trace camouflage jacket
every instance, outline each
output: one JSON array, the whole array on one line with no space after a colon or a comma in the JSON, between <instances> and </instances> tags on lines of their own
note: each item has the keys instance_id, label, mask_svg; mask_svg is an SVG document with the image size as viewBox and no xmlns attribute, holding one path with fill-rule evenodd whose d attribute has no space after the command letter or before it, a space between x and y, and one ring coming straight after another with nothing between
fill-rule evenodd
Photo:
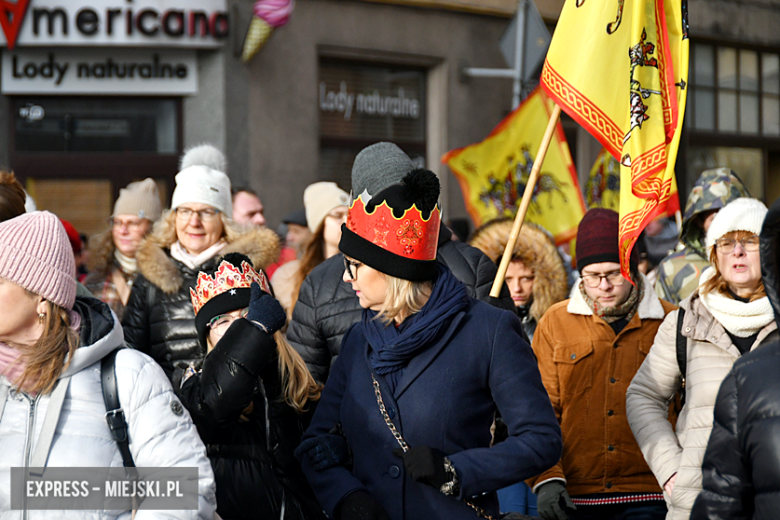
<instances>
[{"instance_id":1,"label":"camouflage jacket","mask_svg":"<svg viewBox=\"0 0 780 520\"><path fill-rule=\"evenodd\" d=\"M658 297L662 299L677 305L698 287L699 278L703 271L710 266L709 262L693 249L687 247L682 250L674 253L665 258L659 265L657 270L658 276L655 286L655 291Z\"/></svg>"}]
</instances>

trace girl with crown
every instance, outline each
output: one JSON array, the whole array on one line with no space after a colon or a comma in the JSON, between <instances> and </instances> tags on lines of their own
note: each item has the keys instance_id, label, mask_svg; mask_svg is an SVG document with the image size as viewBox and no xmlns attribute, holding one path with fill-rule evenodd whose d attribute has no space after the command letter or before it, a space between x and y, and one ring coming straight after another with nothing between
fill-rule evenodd
<instances>
[{"instance_id":1,"label":"girl with crown","mask_svg":"<svg viewBox=\"0 0 780 520\"><path fill-rule=\"evenodd\" d=\"M471 519L499 514L495 491L543 471L558 462L561 454L560 431L529 345L522 340L521 324L515 315L469 297L465 288L436 257L440 219L438 178L428 170L413 170L397 184L377 194L363 194L352 202L339 246L345 257L344 281L354 288L364 312L361 320L348 330L316 411L297 454L307 478L326 513L335 520L408 519ZM352 463L322 468L317 455L334 424L340 424L352 454ZM490 427L499 408L510 433L506 441L491 447Z\"/></svg>"},{"instance_id":2,"label":"girl with crown","mask_svg":"<svg viewBox=\"0 0 780 520\"><path fill-rule=\"evenodd\" d=\"M278 301L270 293L270 286L264 273L254 269L248 257L233 252L220 259L213 270L199 273L196 288L190 290L199 341L207 353L199 372L192 374L182 383L181 401L188 409L207 448L217 482L217 512L224 519L264 518L317 519L325 518L293 455L320 394L320 388L311 377L301 358L290 346L279 331L285 323L285 313Z\"/></svg>"}]
</instances>

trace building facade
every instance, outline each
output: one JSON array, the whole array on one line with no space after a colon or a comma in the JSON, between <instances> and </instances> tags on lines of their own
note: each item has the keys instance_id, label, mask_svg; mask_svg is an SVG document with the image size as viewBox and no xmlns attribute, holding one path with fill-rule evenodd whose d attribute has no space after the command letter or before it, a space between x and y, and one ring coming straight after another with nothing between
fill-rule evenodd
<instances>
[{"instance_id":1,"label":"building facade","mask_svg":"<svg viewBox=\"0 0 780 520\"><path fill-rule=\"evenodd\" d=\"M169 198L181 153L187 147L207 141L226 151L232 183L254 188L263 200L269 225L276 226L284 215L302 206L302 193L308 183L333 179L348 191L351 162L359 149L380 139L397 142L416 160L441 176L445 219L467 216L458 184L439 160L446 151L482 140L511 109L511 82L504 79L464 78L463 67L505 68L498 44L516 8L517 0L298 0L287 25L276 29L260 52L248 64L241 61L243 40L253 15L252 0L30 0L14 35L12 17L0 37L2 72L0 84L0 164L13 168L42 208L53 210L89 234L103 229L117 190L133 180L154 176ZM780 195L780 31L780 0L690 0L691 69L689 106L678 168L681 192L685 194L703 168L725 165L740 173L754 195L770 202ZM563 121L582 184L601 146L570 120ZM563 0L534 0L551 30L563 5Z\"/></svg>"}]
</instances>

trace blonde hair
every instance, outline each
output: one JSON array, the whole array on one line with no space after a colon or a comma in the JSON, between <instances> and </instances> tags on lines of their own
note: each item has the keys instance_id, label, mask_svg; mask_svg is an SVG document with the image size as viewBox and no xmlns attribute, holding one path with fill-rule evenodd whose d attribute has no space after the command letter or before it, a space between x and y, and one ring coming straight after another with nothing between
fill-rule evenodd
<instances>
[{"instance_id":1,"label":"blonde hair","mask_svg":"<svg viewBox=\"0 0 780 520\"><path fill-rule=\"evenodd\" d=\"M722 295L733 299L732 293L729 289L728 284L723 277L718 265L717 245L711 248L709 261L712 267L715 271L715 275L702 285L699 291L701 295L712 292L716 292ZM755 233L744 231L734 231L724 235L719 238L731 238L738 241L753 235ZM753 301L767 296L763 282L761 278L759 288L751 297L749 301Z\"/></svg>"},{"instance_id":2,"label":"blonde hair","mask_svg":"<svg viewBox=\"0 0 780 520\"><path fill-rule=\"evenodd\" d=\"M281 376L283 401L300 413L306 412L306 402L319 400L322 388L313 378L300 355L292 347L281 332L277 331L273 335L279 355L279 371Z\"/></svg>"},{"instance_id":3,"label":"blonde hair","mask_svg":"<svg viewBox=\"0 0 780 520\"><path fill-rule=\"evenodd\" d=\"M387 288L384 302L379 312L375 318L380 320L386 324L390 324L397 318L405 319L421 310L430 297L433 285L431 281L420 282L407 280L391 276L380 272L379 274L385 278L387 282Z\"/></svg>"},{"instance_id":4,"label":"blonde hair","mask_svg":"<svg viewBox=\"0 0 780 520\"><path fill-rule=\"evenodd\" d=\"M79 336L71 327L70 316L67 310L47 300L48 310L43 321L44 330L40 337L34 344L20 347L22 354L20 360L25 363L25 367L17 383L18 387L28 393L46 394L51 392L61 374L69 365L80 342ZM34 293L27 291L30 295Z\"/></svg>"},{"instance_id":5,"label":"blonde hair","mask_svg":"<svg viewBox=\"0 0 780 520\"><path fill-rule=\"evenodd\" d=\"M147 236L146 240L162 248L167 248L174 244L178 239L176 232L176 210L165 210L161 219L155 223L152 233ZM235 222L220 211L219 215L223 228L221 238L225 239L229 242L233 242L242 234L242 230L237 226Z\"/></svg>"}]
</instances>

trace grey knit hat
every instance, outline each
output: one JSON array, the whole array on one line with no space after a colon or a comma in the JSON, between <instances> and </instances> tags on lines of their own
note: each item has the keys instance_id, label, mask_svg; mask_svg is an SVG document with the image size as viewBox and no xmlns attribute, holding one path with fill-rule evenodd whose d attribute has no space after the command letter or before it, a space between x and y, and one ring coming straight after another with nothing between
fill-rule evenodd
<instances>
[{"instance_id":1,"label":"grey knit hat","mask_svg":"<svg viewBox=\"0 0 780 520\"><path fill-rule=\"evenodd\" d=\"M358 154L354 162L351 175L352 185L352 197L356 198L365 191L374 196L388 187L400 183L405 175L415 169L413 162L397 145L389 142L378 142L364 149Z\"/></svg>"}]
</instances>

